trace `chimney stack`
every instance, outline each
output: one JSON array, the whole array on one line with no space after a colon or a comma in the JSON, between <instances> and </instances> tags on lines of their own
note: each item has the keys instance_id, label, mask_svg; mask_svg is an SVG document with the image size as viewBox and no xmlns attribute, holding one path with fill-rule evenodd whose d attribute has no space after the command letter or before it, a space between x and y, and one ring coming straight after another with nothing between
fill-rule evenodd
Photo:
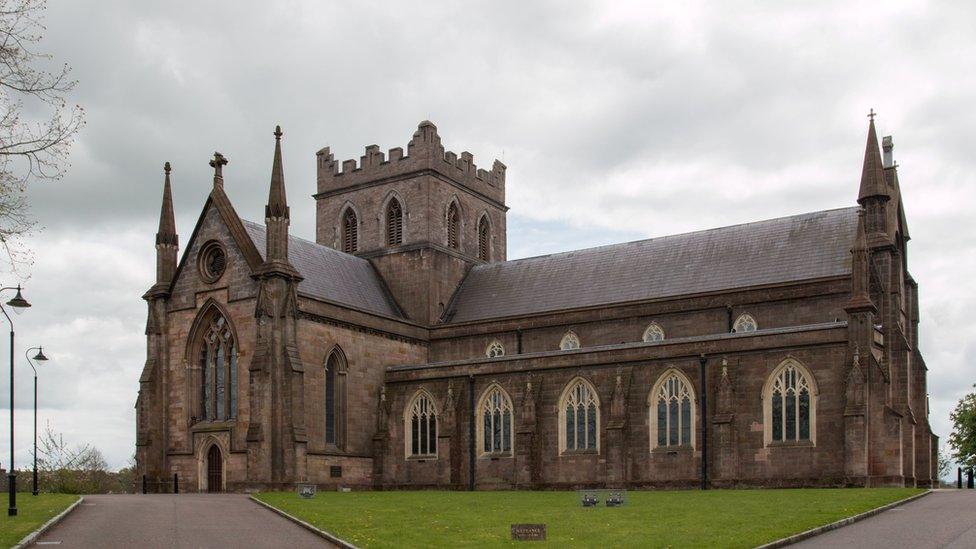
<instances>
[{"instance_id":1,"label":"chimney stack","mask_svg":"<svg viewBox=\"0 0 976 549\"><path fill-rule=\"evenodd\" d=\"M893 145L892 136L885 136L882 141L883 157L883 166L886 168L892 167L894 165L893 158Z\"/></svg>"}]
</instances>

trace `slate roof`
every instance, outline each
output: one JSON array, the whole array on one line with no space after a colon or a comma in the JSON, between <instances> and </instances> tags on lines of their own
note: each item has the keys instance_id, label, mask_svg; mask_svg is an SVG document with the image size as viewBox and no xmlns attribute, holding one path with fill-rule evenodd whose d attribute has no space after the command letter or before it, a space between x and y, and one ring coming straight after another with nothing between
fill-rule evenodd
<instances>
[{"instance_id":1,"label":"slate roof","mask_svg":"<svg viewBox=\"0 0 976 549\"><path fill-rule=\"evenodd\" d=\"M365 311L402 319L379 275L368 261L304 239L289 236L289 260L304 278L299 284L298 291L309 296L337 303ZM263 259L266 253L266 229L264 225L242 219L245 230L254 243Z\"/></svg>"},{"instance_id":2,"label":"slate roof","mask_svg":"<svg viewBox=\"0 0 976 549\"><path fill-rule=\"evenodd\" d=\"M454 297L445 318L445 322L456 323L619 303L845 275L851 272L851 249L856 232L857 208L853 207L805 214L703 231L478 266L472 268Z\"/></svg>"}]
</instances>

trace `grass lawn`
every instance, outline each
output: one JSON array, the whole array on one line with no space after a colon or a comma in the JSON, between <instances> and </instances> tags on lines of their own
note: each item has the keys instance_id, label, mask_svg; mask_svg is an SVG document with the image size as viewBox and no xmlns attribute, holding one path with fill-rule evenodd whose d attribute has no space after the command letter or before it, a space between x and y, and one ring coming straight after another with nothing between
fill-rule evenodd
<instances>
[{"instance_id":1,"label":"grass lawn","mask_svg":"<svg viewBox=\"0 0 976 549\"><path fill-rule=\"evenodd\" d=\"M2 503L0 511L0 548L6 548L11 547L76 501L80 496L64 494L40 494L34 497L29 493L17 493L17 500L18 515L14 517L7 517L7 498L5 492L0 499Z\"/></svg>"},{"instance_id":2,"label":"grass lawn","mask_svg":"<svg viewBox=\"0 0 976 549\"><path fill-rule=\"evenodd\" d=\"M628 505L618 508L582 508L575 492L472 492L424 491L374 492L319 492L310 500L301 499L296 493L261 493L257 498L361 547L477 547L509 545L511 523L547 523L549 544L561 546L613 547L752 547L849 516L922 492L917 489L881 488L873 489L825 489L658 491L628 492Z\"/></svg>"}]
</instances>

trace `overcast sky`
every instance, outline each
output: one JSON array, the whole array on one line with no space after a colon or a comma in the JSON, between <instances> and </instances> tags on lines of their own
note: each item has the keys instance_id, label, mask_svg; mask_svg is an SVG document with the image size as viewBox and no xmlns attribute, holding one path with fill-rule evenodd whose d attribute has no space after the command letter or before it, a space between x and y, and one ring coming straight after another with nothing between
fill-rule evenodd
<instances>
[{"instance_id":1,"label":"overcast sky","mask_svg":"<svg viewBox=\"0 0 976 549\"><path fill-rule=\"evenodd\" d=\"M64 181L32 188L33 210L44 229L31 240L37 258L24 294L34 305L17 322L17 460L24 467L31 439L30 369L22 359L26 347L42 343L52 360L41 371L40 416L73 443L90 442L103 451L112 467L124 466L134 453L134 403L145 356L145 305L140 296L154 281L154 246L164 162L171 161L178 230L185 245L211 185L210 157L216 149L229 157L224 187L242 218L260 220L267 194L275 123L284 127L284 167L295 235L314 239L314 152L329 144L338 159L360 157L366 144L403 148L420 120L434 120L448 150L473 152L477 165L488 169L496 156L507 164L509 259L856 204L869 108L875 108L880 135L893 135L910 230L909 268L920 285L921 347L928 365L933 430L944 439L950 430L948 412L974 381L972 360L976 354L976 226L973 222L976 179L971 165L976 92L976 11L922 2L885 1L883 12L847 1L806 6L737 3L637 2L332 3L328 2L130 2L101 0L50 3L42 48L72 66L79 84L71 98L86 108L88 122L71 154L72 167ZM7 364L0 369L0 463L9 463Z\"/></svg>"}]
</instances>

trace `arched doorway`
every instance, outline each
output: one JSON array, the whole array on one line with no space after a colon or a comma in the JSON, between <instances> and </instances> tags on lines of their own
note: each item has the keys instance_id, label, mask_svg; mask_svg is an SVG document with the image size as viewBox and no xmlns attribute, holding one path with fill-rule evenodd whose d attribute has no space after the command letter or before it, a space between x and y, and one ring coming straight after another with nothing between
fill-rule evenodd
<instances>
[{"instance_id":1,"label":"arched doorway","mask_svg":"<svg viewBox=\"0 0 976 549\"><path fill-rule=\"evenodd\" d=\"M221 452L218 446L214 444L209 449L207 457L207 491L212 493L221 492L223 485L223 462Z\"/></svg>"}]
</instances>

